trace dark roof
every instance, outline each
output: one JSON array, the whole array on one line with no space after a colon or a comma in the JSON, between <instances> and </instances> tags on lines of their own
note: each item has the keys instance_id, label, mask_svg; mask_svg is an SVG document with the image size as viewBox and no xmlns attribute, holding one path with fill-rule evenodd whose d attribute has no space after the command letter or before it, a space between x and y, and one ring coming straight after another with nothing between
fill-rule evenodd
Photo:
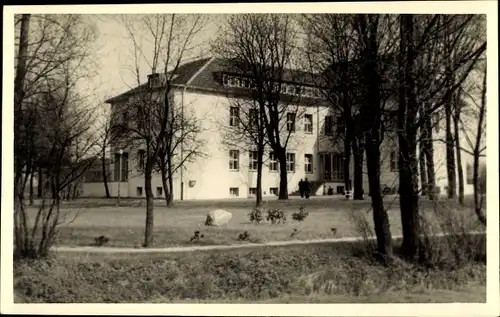
<instances>
[{"instance_id":1,"label":"dark roof","mask_svg":"<svg viewBox=\"0 0 500 317\"><path fill-rule=\"evenodd\" d=\"M234 60L218 58L206 58L196 60L180 65L175 72L178 76L173 79L172 83L175 85L185 85L202 67L207 66L192 81L187 89L198 89L224 92L227 89L222 85L221 74L226 73L244 75L246 73L250 76L249 72L245 72L242 64ZM282 77L285 82L296 83L302 83L303 85L316 86L315 77L313 73L297 70L285 69ZM146 83L105 101L107 103L113 103L136 93L147 86Z\"/></svg>"}]
</instances>

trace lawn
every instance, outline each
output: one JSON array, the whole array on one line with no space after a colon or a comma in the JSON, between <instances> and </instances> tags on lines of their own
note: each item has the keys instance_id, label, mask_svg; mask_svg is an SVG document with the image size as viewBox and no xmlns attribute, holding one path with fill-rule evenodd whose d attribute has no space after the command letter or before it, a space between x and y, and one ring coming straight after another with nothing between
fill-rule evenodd
<instances>
[{"instance_id":1,"label":"lawn","mask_svg":"<svg viewBox=\"0 0 500 317\"><path fill-rule=\"evenodd\" d=\"M478 254L482 254L482 260L467 262L460 266L438 266L431 270L423 267L416 267L402 261L386 267L379 264L362 252L364 246L360 243L316 244L218 251L206 251L171 254L110 254L60 253L49 259L34 261L21 261L14 266L14 289L16 302L73 303L182 303L191 302L246 303L333 303L388 302L485 302L486 267L484 258L485 240L484 236L475 238Z\"/></svg>"},{"instance_id":2,"label":"lawn","mask_svg":"<svg viewBox=\"0 0 500 317\"><path fill-rule=\"evenodd\" d=\"M253 208L254 200L185 201L177 202L174 207L166 208L163 201L155 201L155 218L154 247L197 245L223 245L241 243L238 239L239 234L246 231L250 234L248 242L257 243L271 241L302 240L359 236L360 234L351 218L353 214L365 218L371 226L373 222L369 199L362 201L348 201L338 197L316 197L308 200L294 198L287 201L267 200L267 206L281 208L287 215L288 220L287 224L273 225L268 223L254 224L249 222L248 214ZM93 244L96 237L104 234L110 240L105 246L128 247L140 247L143 240L145 216L144 201L127 199L122 202L124 206L116 207L116 200L93 199L65 202L61 211L71 219L77 214L76 220L62 227L56 245L73 246L88 246ZM423 200L421 204L422 213L432 220L437 209L442 215L443 210L451 210L458 215L463 215L472 230L478 229L479 225L469 208L460 207L445 201L437 204ZM233 213L229 223L222 227L206 227L204 223L207 212L218 207ZM401 224L398 197L387 197L385 203L388 210L393 235L401 235ZM305 206L310 215L302 222L292 220L291 214L298 211L300 206ZM195 230L200 230L204 237L197 242L189 242ZM34 219L34 209L30 209L30 216ZM336 228L335 234L331 228Z\"/></svg>"}]
</instances>

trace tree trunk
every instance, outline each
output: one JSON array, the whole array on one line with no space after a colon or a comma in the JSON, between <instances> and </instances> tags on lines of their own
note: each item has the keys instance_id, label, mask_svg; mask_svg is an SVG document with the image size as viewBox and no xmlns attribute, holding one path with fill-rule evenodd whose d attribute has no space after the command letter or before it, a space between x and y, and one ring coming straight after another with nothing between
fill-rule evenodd
<instances>
[{"instance_id":1,"label":"tree trunk","mask_svg":"<svg viewBox=\"0 0 500 317\"><path fill-rule=\"evenodd\" d=\"M421 186L421 195L427 197L428 193L427 189L428 185L426 166L425 147L426 138L427 138L425 131L426 132L424 128L420 128L420 141L418 142L419 146L419 171Z\"/></svg>"},{"instance_id":2,"label":"tree trunk","mask_svg":"<svg viewBox=\"0 0 500 317\"><path fill-rule=\"evenodd\" d=\"M387 211L384 208L383 199L381 193L380 178L380 154L378 144L373 144L373 141L368 141L366 145L367 164L368 172L369 189L372 203L373 217L377 242L377 251L383 255L392 255L392 239L389 220Z\"/></svg>"},{"instance_id":3,"label":"tree trunk","mask_svg":"<svg viewBox=\"0 0 500 317\"><path fill-rule=\"evenodd\" d=\"M351 143L352 147L354 164L354 187L353 200L364 200L363 179L363 147L362 143L354 139Z\"/></svg>"},{"instance_id":4,"label":"tree trunk","mask_svg":"<svg viewBox=\"0 0 500 317\"><path fill-rule=\"evenodd\" d=\"M447 194L449 199L453 199L456 198L456 171L454 151L454 141L453 137L451 124L452 118L451 100L445 103L446 135L446 161L447 171L448 187Z\"/></svg>"},{"instance_id":5,"label":"tree trunk","mask_svg":"<svg viewBox=\"0 0 500 317\"><path fill-rule=\"evenodd\" d=\"M280 200L284 200L288 199L288 178L287 180L288 174L287 169L286 154L285 150L281 149L280 151L275 151L279 164L280 174L279 195L278 199Z\"/></svg>"},{"instance_id":6,"label":"tree trunk","mask_svg":"<svg viewBox=\"0 0 500 317\"><path fill-rule=\"evenodd\" d=\"M380 254L384 256L392 256L392 239L389 220L387 212L384 208L380 185L380 165L381 119L380 74L378 68L378 27L377 29L378 22L376 17L368 16L358 17L365 20L360 24L363 29L363 22L367 22L361 35L366 38L366 46L362 48L362 57L365 92L365 102L362 106L363 130L366 134L365 144L368 174L369 188L372 203L374 224L377 241L377 249Z\"/></svg>"},{"instance_id":7,"label":"tree trunk","mask_svg":"<svg viewBox=\"0 0 500 317\"><path fill-rule=\"evenodd\" d=\"M164 192L165 198L165 202L167 207L170 207L170 194L169 187L167 181L168 181L167 170L166 164L161 164L164 165L160 167L161 176L162 184Z\"/></svg>"},{"instance_id":8,"label":"tree trunk","mask_svg":"<svg viewBox=\"0 0 500 317\"><path fill-rule=\"evenodd\" d=\"M174 174L172 162L171 155L167 155L167 166L168 182L169 190L167 200L167 205L172 207L174 199L174 196L173 180ZM182 166L179 168L183 168Z\"/></svg>"},{"instance_id":9,"label":"tree trunk","mask_svg":"<svg viewBox=\"0 0 500 317\"><path fill-rule=\"evenodd\" d=\"M456 99L454 118L454 134L456 154L457 163L458 181L458 201L460 205L464 206L464 178L462 165L461 154L460 142L459 137L459 125L461 109L460 100L459 95Z\"/></svg>"},{"instance_id":10,"label":"tree trunk","mask_svg":"<svg viewBox=\"0 0 500 317\"><path fill-rule=\"evenodd\" d=\"M344 162L343 166L344 172L344 185L345 191L351 191L352 184L350 172L351 156L351 144L353 141L354 130L352 119L350 105L348 98L348 92L344 90L342 94L343 110L343 118L345 126L344 137Z\"/></svg>"},{"instance_id":11,"label":"tree trunk","mask_svg":"<svg viewBox=\"0 0 500 317\"><path fill-rule=\"evenodd\" d=\"M350 171L351 151L351 145L350 138L346 135L345 134L344 143L344 162L343 166L344 172L344 183L345 189L346 191L351 190L351 182Z\"/></svg>"},{"instance_id":12,"label":"tree trunk","mask_svg":"<svg viewBox=\"0 0 500 317\"><path fill-rule=\"evenodd\" d=\"M34 173L35 175L34 169L33 169L30 174L29 187L29 204L31 207L34 203L34 189L33 185L34 181Z\"/></svg>"},{"instance_id":13,"label":"tree trunk","mask_svg":"<svg viewBox=\"0 0 500 317\"><path fill-rule=\"evenodd\" d=\"M18 60L15 74L14 87L14 120L16 121L14 125L14 187L14 207L15 251L16 255L21 255L25 247L28 242L23 239L24 235L27 235L27 228L24 224L26 219L26 215L23 208L23 201L22 168L23 162L21 146L21 124L17 124L22 121L23 110L22 103L24 96L24 82L26 75L26 63L28 47L30 14L23 14L21 20L21 26L20 30Z\"/></svg>"},{"instance_id":14,"label":"tree trunk","mask_svg":"<svg viewBox=\"0 0 500 317\"><path fill-rule=\"evenodd\" d=\"M474 153L473 168L473 181L474 203L474 208L477 216L480 222L486 227L486 216L483 210L482 201L483 203L482 194L482 190L480 189L479 178L479 164L482 135L484 131L483 121L484 121L486 102L486 78L487 72L485 67L485 71L482 84L481 101L480 112L479 112L477 128L476 135L476 140L473 155Z\"/></svg>"},{"instance_id":15,"label":"tree trunk","mask_svg":"<svg viewBox=\"0 0 500 317\"><path fill-rule=\"evenodd\" d=\"M38 172L38 181L37 194L37 198L42 198L43 194L44 181L43 180L43 171L41 167L39 167Z\"/></svg>"},{"instance_id":16,"label":"tree trunk","mask_svg":"<svg viewBox=\"0 0 500 317\"><path fill-rule=\"evenodd\" d=\"M436 193L435 172L434 159L434 150L432 141L433 137L432 125L429 114L427 115L425 120L424 120L423 124L425 131L426 138L423 143L426 164L427 178L427 188L428 198L431 200L436 200Z\"/></svg>"},{"instance_id":17,"label":"tree trunk","mask_svg":"<svg viewBox=\"0 0 500 317\"><path fill-rule=\"evenodd\" d=\"M257 179L256 192L257 190L256 197L256 207L259 207L262 203L262 179L263 159L264 151L263 147L263 143L261 142L258 147L259 147L258 152L257 150L258 158L257 175Z\"/></svg>"},{"instance_id":18,"label":"tree trunk","mask_svg":"<svg viewBox=\"0 0 500 317\"><path fill-rule=\"evenodd\" d=\"M413 15L400 15L400 32L401 36L399 70L400 68L400 74L398 124L398 136L399 156L398 160L399 170L399 187L401 218L403 237L402 250L409 259L415 260L419 252L420 243L419 238L420 227L419 218L418 171L419 166L417 158L417 132L416 123L418 108L414 92L414 62L413 39L414 32L413 19Z\"/></svg>"},{"instance_id":19,"label":"tree trunk","mask_svg":"<svg viewBox=\"0 0 500 317\"><path fill-rule=\"evenodd\" d=\"M153 165L150 150L148 150L145 169L145 182L146 204L146 215L145 230L144 247L150 247L153 243L153 237L154 215L154 198L152 188L152 169Z\"/></svg>"},{"instance_id":20,"label":"tree trunk","mask_svg":"<svg viewBox=\"0 0 500 317\"><path fill-rule=\"evenodd\" d=\"M101 161L102 165L102 171L104 187L105 187L105 192L106 198L111 198L108 185L107 174L106 165L105 154L105 150L103 150Z\"/></svg>"}]
</instances>

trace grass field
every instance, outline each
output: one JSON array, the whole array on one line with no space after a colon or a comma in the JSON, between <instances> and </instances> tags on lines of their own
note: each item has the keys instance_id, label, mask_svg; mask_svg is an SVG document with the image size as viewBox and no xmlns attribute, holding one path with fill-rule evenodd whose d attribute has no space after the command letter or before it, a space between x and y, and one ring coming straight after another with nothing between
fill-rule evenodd
<instances>
[{"instance_id":1,"label":"grass field","mask_svg":"<svg viewBox=\"0 0 500 317\"><path fill-rule=\"evenodd\" d=\"M244 243L238 241L238 235L246 230L250 235L248 242L256 243L272 241L300 240L360 236L351 218L353 214L366 218L370 225L373 224L369 198L363 201L349 201L336 197L315 197L314 199L306 200L294 198L287 201L269 200L266 205L281 208L287 214L288 222L283 225L272 225L268 223L255 224L249 223L248 214L253 208L254 200L192 201L177 202L173 208L166 208L163 201L155 201L155 220L154 245L158 247L195 245L221 245ZM116 199L88 199L75 201L65 202L61 211L71 219L77 215L75 221L61 227L57 245L72 246L88 246L93 244L96 237L104 235L111 239L105 246L128 247L140 247L143 240L145 215L144 201L127 199L122 201L122 206L116 207ZM437 203L421 200L421 213L433 220L436 210L443 214L444 209L462 216L473 231L480 227L471 212L471 208L459 207L455 204L444 201ZM232 218L227 225L219 228L204 226L206 212L217 208L222 208L232 213ZM391 224L391 230L394 235L401 235L401 224L398 197L388 197L385 201ZM305 206L310 215L302 223L292 220L291 214L298 211L300 206ZM198 242L189 242L195 230L200 230L205 236ZM33 220L35 210L31 209L30 214ZM337 228L335 235L330 228ZM299 233L292 236L295 228Z\"/></svg>"},{"instance_id":2,"label":"grass field","mask_svg":"<svg viewBox=\"0 0 500 317\"><path fill-rule=\"evenodd\" d=\"M362 253L362 243L338 243L262 248L243 250L196 252L173 254L88 254L84 253L60 254L46 260L18 262L14 267L15 302L76 303L184 303L195 302L242 303L246 302L263 303L315 303L404 302L485 302L486 265L484 261L472 262L459 267L441 267L430 270L403 262L387 267L378 264ZM483 235L478 242L478 252L485 252L485 240Z\"/></svg>"}]
</instances>

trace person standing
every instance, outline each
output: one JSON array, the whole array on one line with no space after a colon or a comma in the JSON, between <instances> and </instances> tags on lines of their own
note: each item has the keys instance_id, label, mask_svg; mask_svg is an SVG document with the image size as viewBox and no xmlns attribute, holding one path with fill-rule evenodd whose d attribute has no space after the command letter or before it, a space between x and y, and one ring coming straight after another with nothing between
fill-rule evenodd
<instances>
[{"instance_id":1,"label":"person standing","mask_svg":"<svg viewBox=\"0 0 500 317\"><path fill-rule=\"evenodd\" d=\"M299 191L301 198L304 198L304 183L302 179L301 178L298 184L299 190Z\"/></svg>"}]
</instances>

